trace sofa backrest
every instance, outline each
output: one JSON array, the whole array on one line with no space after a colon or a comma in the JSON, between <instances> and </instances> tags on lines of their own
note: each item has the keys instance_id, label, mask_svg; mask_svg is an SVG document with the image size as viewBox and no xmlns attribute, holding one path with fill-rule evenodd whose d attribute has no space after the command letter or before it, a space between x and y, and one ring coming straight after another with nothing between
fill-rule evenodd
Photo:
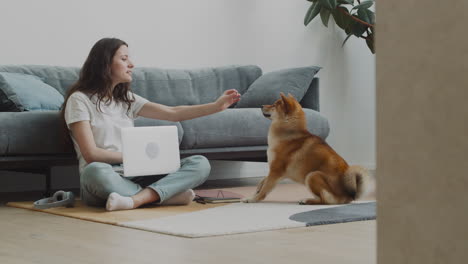
<instances>
[{"instance_id":1,"label":"sofa backrest","mask_svg":"<svg viewBox=\"0 0 468 264\"><path fill-rule=\"evenodd\" d=\"M242 95L248 88L262 73L261 69L257 66L250 65L248 66L227 66L211 68L203 68L186 70L180 69L138 68L133 73L132 89L138 94L153 101L171 106L180 105L192 105L212 102L222 94L225 90L237 89Z\"/></svg>"},{"instance_id":2,"label":"sofa backrest","mask_svg":"<svg viewBox=\"0 0 468 264\"><path fill-rule=\"evenodd\" d=\"M253 65L239 66L234 65L232 66L226 66L209 68L187 69L169 69L142 67L133 69L133 80L131 86L133 91L137 94L152 101L171 106L180 105L191 105L212 102L226 90L231 89L236 89L242 94L246 91L249 86L262 74L262 70L257 66ZM0 65L0 71L4 72L23 73L37 76L43 79L43 81L56 89L64 96L71 85L78 80L80 68L76 67L49 66L43 65Z\"/></svg>"}]
</instances>

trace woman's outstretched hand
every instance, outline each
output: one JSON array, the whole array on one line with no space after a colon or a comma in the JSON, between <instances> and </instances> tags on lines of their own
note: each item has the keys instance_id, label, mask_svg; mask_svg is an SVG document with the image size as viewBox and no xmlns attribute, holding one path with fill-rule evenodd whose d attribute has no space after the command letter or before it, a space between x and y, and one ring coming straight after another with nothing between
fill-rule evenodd
<instances>
[{"instance_id":1,"label":"woman's outstretched hand","mask_svg":"<svg viewBox=\"0 0 468 264\"><path fill-rule=\"evenodd\" d=\"M224 110L233 104L239 101L241 96L239 92L238 94L238 91L234 89L229 89L231 90L226 90L216 101L215 103L220 107L221 111Z\"/></svg>"}]
</instances>

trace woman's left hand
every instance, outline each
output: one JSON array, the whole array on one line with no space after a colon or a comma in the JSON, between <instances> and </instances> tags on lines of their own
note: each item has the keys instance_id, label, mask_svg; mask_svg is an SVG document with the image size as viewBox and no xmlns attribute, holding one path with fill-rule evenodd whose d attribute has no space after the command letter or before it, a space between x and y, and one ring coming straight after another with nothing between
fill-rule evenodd
<instances>
[{"instance_id":1,"label":"woman's left hand","mask_svg":"<svg viewBox=\"0 0 468 264\"><path fill-rule=\"evenodd\" d=\"M233 104L239 101L241 96L238 92L238 91L234 89L229 89L231 90L226 90L216 101L215 103L219 106L221 110L224 110Z\"/></svg>"}]
</instances>

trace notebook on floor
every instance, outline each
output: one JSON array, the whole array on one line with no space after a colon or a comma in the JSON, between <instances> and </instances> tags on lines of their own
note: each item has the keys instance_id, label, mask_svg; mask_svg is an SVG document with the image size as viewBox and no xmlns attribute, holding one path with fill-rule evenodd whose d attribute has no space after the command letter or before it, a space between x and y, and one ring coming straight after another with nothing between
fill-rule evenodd
<instances>
[{"instance_id":1,"label":"notebook on floor","mask_svg":"<svg viewBox=\"0 0 468 264\"><path fill-rule=\"evenodd\" d=\"M198 202L199 203L231 203L240 202L241 198L244 198L244 196L240 194L228 191L216 189L212 190L195 190L195 194L196 194L194 201Z\"/></svg>"},{"instance_id":2,"label":"notebook on floor","mask_svg":"<svg viewBox=\"0 0 468 264\"><path fill-rule=\"evenodd\" d=\"M115 171L125 177L158 175L171 173L177 171L180 167L180 158L177 126L152 126L150 127L136 127L122 128L121 133L122 147L123 165L114 167Z\"/></svg>"}]
</instances>

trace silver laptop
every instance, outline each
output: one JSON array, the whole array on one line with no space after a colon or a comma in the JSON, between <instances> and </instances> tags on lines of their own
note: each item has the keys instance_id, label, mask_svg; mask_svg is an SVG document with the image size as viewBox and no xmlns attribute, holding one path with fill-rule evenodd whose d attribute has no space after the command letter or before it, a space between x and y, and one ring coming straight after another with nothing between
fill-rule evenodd
<instances>
[{"instance_id":1,"label":"silver laptop","mask_svg":"<svg viewBox=\"0 0 468 264\"><path fill-rule=\"evenodd\" d=\"M122 166L114 167L114 170L125 177L158 175L171 173L177 171L180 167L180 159L177 126L152 126L150 127L136 127L124 128L121 130L123 162Z\"/></svg>"}]
</instances>

